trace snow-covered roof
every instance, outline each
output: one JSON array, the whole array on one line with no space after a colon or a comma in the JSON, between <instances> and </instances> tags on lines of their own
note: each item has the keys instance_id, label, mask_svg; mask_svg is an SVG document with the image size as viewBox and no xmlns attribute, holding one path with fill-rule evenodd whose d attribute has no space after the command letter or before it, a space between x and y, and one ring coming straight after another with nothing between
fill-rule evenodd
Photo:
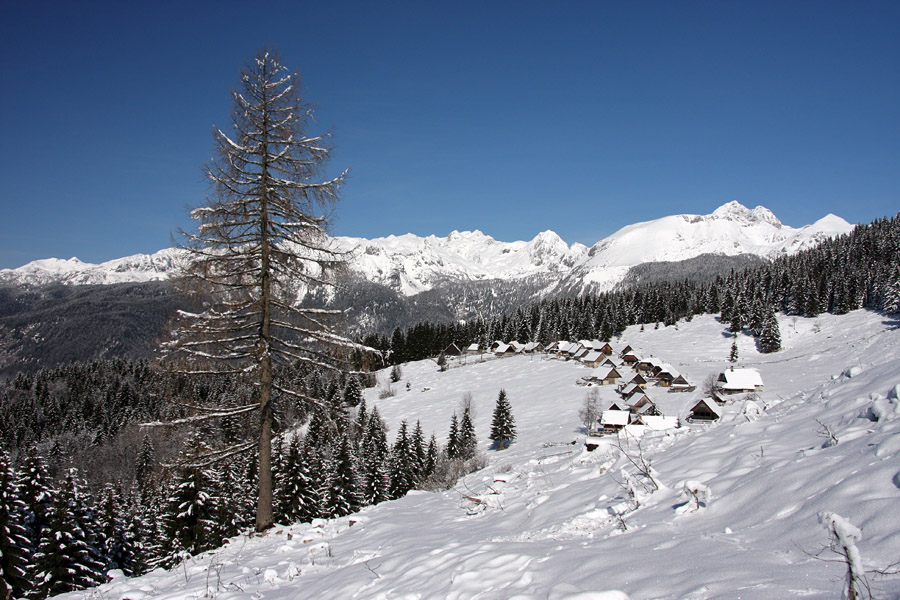
<instances>
[{"instance_id":1,"label":"snow-covered roof","mask_svg":"<svg viewBox=\"0 0 900 600\"><path fill-rule=\"evenodd\" d=\"M718 387L727 390L754 390L764 385L760 375L755 369L745 369L730 369L723 372L719 375L718 382Z\"/></svg>"},{"instance_id":2,"label":"snow-covered roof","mask_svg":"<svg viewBox=\"0 0 900 600\"><path fill-rule=\"evenodd\" d=\"M707 406L709 410L719 417L721 417L723 413L721 407L711 398L705 398L700 400L696 404L692 405L690 410L691 412L702 403Z\"/></svg>"},{"instance_id":3,"label":"snow-covered roof","mask_svg":"<svg viewBox=\"0 0 900 600\"><path fill-rule=\"evenodd\" d=\"M678 418L673 416L664 416L642 415L641 420L649 429L656 430L661 430L674 428L678 427Z\"/></svg>"},{"instance_id":4,"label":"snow-covered roof","mask_svg":"<svg viewBox=\"0 0 900 600\"><path fill-rule=\"evenodd\" d=\"M589 352L581 358L582 362L589 363L595 362L599 360L603 357L603 354L598 351L594 350Z\"/></svg>"},{"instance_id":5,"label":"snow-covered roof","mask_svg":"<svg viewBox=\"0 0 900 600\"><path fill-rule=\"evenodd\" d=\"M640 385L636 383L631 383L621 390L621 394L625 397L638 391L644 391L644 388Z\"/></svg>"},{"instance_id":6,"label":"snow-covered roof","mask_svg":"<svg viewBox=\"0 0 900 600\"><path fill-rule=\"evenodd\" d=\"M606 374L601 377L601 379L620 378L621 376L615 368L610 368L606 373Z\"/></svg>"},{"instance_id":7,"label":"snow-covered roof","mask_svg":"<svg viewBox=\"0 0 900 600\"><path fill-rule=\"evenodd\" d=\"M473 343L467 347L467 351L474 352L480 351L480 347L478 343Z\"/></svg>"},{"instance_id":8,"label":"snow-covered roof","mask_svg":"<svg viewBox=\"0 0 900 600\"><path fill-rule=\"evenodd\" d=\"M630 415L630 411L614 410L607 410L602 412L601 420L601 424L606 425L619 425L623 426L628 424Z\"/></svg>"},{"instance_id":9,"label":"snow-covered roof","mask_svg":"<svg viewBox=\"0 0 900 600\"><path fill-rule=\"evenodd\" d=\"M494 349L494 353L498 354L505 353L511 351L511 346L502 343Z\"/></svg>"},{"instance_id":10,"label":"snow-covered roof","mask_svg":"<svg viewBox=\"0 0 900 600\"><path fill-rule=\"evenodd\" d=\"M582 347L580 343L572 342L561 342L558 350L562 353L570 354L574 354L579 351Z\"/></svg>"},{"instance_id":11,"label":"snow-covered roof","mask_svg":"<svg viewBox=\"0 0 900 600\"><path fill-rule=\"evenodd\" d=\"M661 370L660 370L659 374L665 373L669 374L674 378L679 376L680 374L677 369L668 363L662 363L659 365Z\"/></svg>"}]
</instances>

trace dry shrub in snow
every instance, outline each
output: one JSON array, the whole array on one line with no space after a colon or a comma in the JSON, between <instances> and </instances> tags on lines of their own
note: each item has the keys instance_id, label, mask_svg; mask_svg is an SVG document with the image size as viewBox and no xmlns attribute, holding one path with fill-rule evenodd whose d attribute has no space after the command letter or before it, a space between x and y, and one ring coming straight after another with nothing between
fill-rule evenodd
<instances>
[{"instance_id":1,"label":"dry shrub in snow","mask_svg":"<svg viewBox=\"0 0 900 600\"><path fill-rule=\"evenodd\" d=\"M699 481L693 480L684 481L682 488L682 495L687 499L686 503L677 507L676 512L680 514L695 512L702 508L708 507L712 498L710 488L706 485Z\"/></svg>"}]
</instances>

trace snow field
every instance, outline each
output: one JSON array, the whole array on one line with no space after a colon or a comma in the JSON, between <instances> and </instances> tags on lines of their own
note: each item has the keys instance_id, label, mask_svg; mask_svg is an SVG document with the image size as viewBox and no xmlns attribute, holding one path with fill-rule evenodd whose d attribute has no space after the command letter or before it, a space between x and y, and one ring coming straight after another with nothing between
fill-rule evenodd
<instances>
[{"instance_id":1,"label":"snow field","mask_svg":"<svg viewBox=\"0 0 900 600\"><path fill-rule=\"evenodd\" d=\"M900 559L900 410L898 406L900 322L861 310L846 316L779 320L785 350L768 356L757 353L750 337L739 340L740 366L759 369L766 387L756 402L765 409L757 416L743 414L741 398L727 405L719 424L650 432L626 440L604 435L593 453L586 450L577 411L587 391L575 382L591 370L575 363L521 356L481 361L470 357L442 374L432 360L406 365L394 397L378 400L378 388L366 391L367 405L377 407L390 426L390 441L404 418L445 442L451 415L465 392L472 393L475 428L490 464L443 493L417 492L345 518L276 528L262 536L235 538L219 550L195 557L169 572L157 571L133 580L121 578L99 588L68 595L75 598L458 599L711 599L836 598L844 585L845 565L813 557L831 542L821 519L833 512L852 534L864 569L884 568ZM696 384L724 368L732 340L714 318L705 315L669 328L630 328L618 343L667 360ZM500 388L507 390L520 437L505 451L487 451L490 417ZM651 386L647 393L666 414L679 414L701 397L701 392L668 395ZM619 446L635 458L639 453L649 460L660 488L653 492ZM900 579L869 577L880 598L900 598ZM600 387L602 402L617 398L611 387ZM697 491L697 507L683 489ZM829 446L826 426L838 441Z\"/></svg>"}]
</instances>

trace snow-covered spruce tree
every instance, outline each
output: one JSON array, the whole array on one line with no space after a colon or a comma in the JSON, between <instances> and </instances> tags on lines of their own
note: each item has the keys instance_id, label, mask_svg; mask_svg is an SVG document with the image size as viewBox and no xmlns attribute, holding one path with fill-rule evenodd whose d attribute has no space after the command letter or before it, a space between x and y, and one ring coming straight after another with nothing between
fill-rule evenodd
<instances>
[{"instance_id":1,"label":"snow-covered spruce tree","mask_svg":"<svg viewBox=\"0 0 900 600\"><path fill-rule=\"evenodd\" d=\"M471 411L470 407L467 403L463 409L463 415L459 427L459 431L457 439L457 457L465 461L474 457L477 452L477 438L474 426L471 417Z\"/></svg>"},{"instance_id":2,"label":"snow-covered spruce tree","mask_svg":"<svg viewBox=\"0 0 900 600\"><path fill-rule=\"evenodd\" d=\"M776 316L773 309L769 308L765 315L762 322L761 331L759 339L759 348L761 352L766 353L778 352L781 348L781 335Z\"/></svg>"},{"instance_id":3,"label":"snow-covered spruce tree","mask_svg":"<svg viewBox=\"0 0 900 600\"><path fill-rule=\"evenodd\" d=\"M42 532L35 558L35 576L30 597L35 598L45 598L49 596L94 586L104 582L106 569L99 555L94 534L90 529L96 524L88 519L94 515L89 507L91 500L85 491L76 469L69 469L58 492L53 499L48 515L48 525Z\"/></svg>"},{"instance_id":4,"label":"snow-covered spruce tree","mask_svg":"<svg viewBox=\"0 0 900 600\"><path fill-rule=\"evenodd\" d=\"M273 525L273 490L271 464L273 398L279 397L307 404L317 402L301 390L276 378L278 365L313 365L332 371L345 363L336 359L340 353L346 359L362 348L336 333L334 323L339 313L297 306L298 291L332 283L332 275L343 265L343 256L328 246L325 215L338 199L345 173L331 179L321 177L330 155L328 135L310 136L307 132L313 112L301 99L299 74L289 72L275 52L263 48L241 72L239 89L233 91L233 135L214 128L215 154L205 171L212 187L208 204L190 212L199 223L196 233L185 233L188 264L185 269L184 288L197 298L197 312L181 312L167 354L174 363L188 365L184 371L203 374L239 373L252 378L257 390L251 404L205 414L209 419L258 411L259 425L256 440L231 448L234 452L258 447L259 468L255 529L261 531Z\"/></svg>"},{"instance_id":5,"label":"snow-covered spruce tree","mask_svg":"<svg viewBox=\"0 0 900 600\"><path fill-rule=\"evenodd\" d=\"M393 447L391 451L390 464L390 499L396 499L401 498L417 485L416 472L416 456L408 432L408 423L404 420L401 424Z\"/></svg>"},{"instance_id":6,"label":"snow-covered spruce tree","mask_svg":"<svg viewBox=\"0 0 900 600\"><path fill-rule=\"evenodd\" d=\"M367 427L361 448L360 464L361 478L361 493L366 504L376 504L389 499L391 478L390 467L390 451L386 434L386 426L380 415L376 406L372 411L368 419Z\"/></svg>"},{"instance_id":7,"label":"snow-covered spruce tree","mask_svg":"<svg viewBox=\"0 0 900 600\"><path fill-rule=\"evenodd\" d=\"M354 454L353 444L346 432L339 441L327 466L328 470L325 486L321 493L322 501L322 514L326 517L341 517L357 511L365 504L359 489L359 479L356 468L356 458Z\"/></svg>"},{"instance_id":8,"label":"snow-covered spruce tree","mask_svg":"<svg viewBox=\"0 0 900 600\"><path fill-rule=\"evenodd\" d=\"M21 524L26 508L19 495L19 487L8 454L0 448L0 587L0 597L7 589L14 598L22 598L29 587L28 574L30 570L31 549L24 526Z\"/></svg>"},{"instance_id":9,"label":"snow-covered spruce tree","mask_svg":"<svg viewBox=\"0 0 900 600\"><path fill-rule=\"evenodd\" d=\"M51 505L51 501L58 493L53 487L45 460L41 455L30 452L26 458L25 462L19 470L17 480L20 498L25 505L23 523L30 546L34 551L40 546L41 532L49 527Z\"/></svg>"},{"instance_id":10,"label":"snow-covered spruce tree","mask_svg":"<svg viewBox=\"0 0 900 600\"><path fill-rule=\"evenodd\" d=\"M218 520L219 505L222 501L218 486L221 474L207 466L194 465L194 458L205 453L207 449L197 434L193 433L186 441L180 466L176 470L165 505L163 518L164 536L164 550L170 565L178 561L180 553L185 552L192 555L216 546L222 542L221 527Z\"/></svg>"},{"instance_id":11,"label":"snow-covered spruce tree","mask_svg":"<svg viewBox=\"0 0 900 600\"><path fill-rule=\"evenodd\" d=\"M446 454L448 459L453 460L459 457L459 431L458 418L455 412L454 412L451 418L451 422L448 435L448 441L446 447Z\"/></svg>"},{"instance_id":12,"label":"snow-covered spruce tree","mask_svg":"<svg viewBox=\"0 0 900 600\"><path fill-rule=\"evenodd\" d=\"M505 449L516 436L515 420L505 390L501 389L499 393L492 420L490 438L494 442L497 449L500 450Z\"/></svg>"},{"instance_id":13,"label":"snow-covered spruce tree","mask_svg":"<svg viewBox=\"0 0 900 600\"><path fill-rule=\"evenodd\" d=\"M415 457L415 462L414 469L416 481L420 482L426 478L425 471L425 464L427 456L427 446L425 445L424 432L421 425L421 422L417 420L416 425L410 438L411 448L411 452Z\"/></svg>"}]
</instances>

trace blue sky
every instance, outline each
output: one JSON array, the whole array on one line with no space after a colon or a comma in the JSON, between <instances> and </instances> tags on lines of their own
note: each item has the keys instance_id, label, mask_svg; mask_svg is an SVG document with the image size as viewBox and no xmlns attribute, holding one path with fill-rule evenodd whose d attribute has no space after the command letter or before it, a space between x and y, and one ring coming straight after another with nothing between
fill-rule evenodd
<instances>
[{"instance_id":1,"label":"blue sky","mask_svg":"<svg viewBox=\"0 0 900 600\"><path fill-rule=\"evenodd\" d=\"M318 105L318 123L335 134L334 169L353 169L333 225L334 234L372 237L406 233L446 235L453 230L479 229L503 241L527 239L549 228L569 242L593 243L627 224L677 213L708 213L729 200L769 207L786 225L801 226L832 212L852 222L867 222L900 209L900 2L759 1L661 2L343 2L37 2L4 3L0 37L3 82L0 97L0 269L51 256L97 262L168 247L174 230L190 226L185 208L203 203L207 189L200 170L212 150L211 126L229 127L230 96L240 68L263 44L279 48L285 64L303 74L306 99Z\"/></svg>"}]
</instances>

